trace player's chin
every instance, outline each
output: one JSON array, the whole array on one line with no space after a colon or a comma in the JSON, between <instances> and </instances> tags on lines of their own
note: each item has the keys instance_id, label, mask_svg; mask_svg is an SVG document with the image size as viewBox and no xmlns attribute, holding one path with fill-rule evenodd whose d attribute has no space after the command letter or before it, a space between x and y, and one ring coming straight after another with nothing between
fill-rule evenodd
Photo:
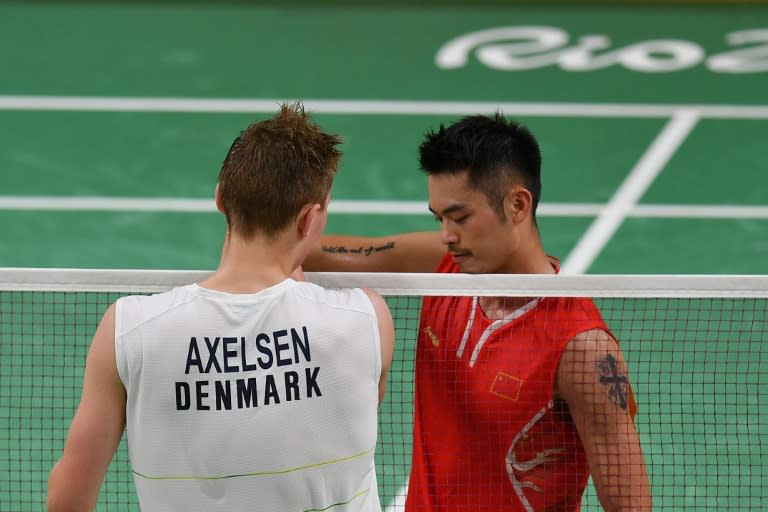
<instances>
[{"instance_id":1,"label":"player's chin","mask_svg":"<svg viewBox=\"0 0 768 512\"><path fill-rule=\"evenodd\" d=\"M456 262L459 268L462 273L477 274L485 273L477 261L473 261L470 257L464 257L457 261Z\"/></svg>"},{"instance_id":2,"label":"player's chin","mask_svg":"<svg viewBox=\"0 0 768 512\"><path fill-rule=\"evenodd\" d=\"M483 274L496 273L496 267L490 262L473 257L465 257L456 262L459 268L460 272L471 274Z\"/></svg>"}]
</instances>

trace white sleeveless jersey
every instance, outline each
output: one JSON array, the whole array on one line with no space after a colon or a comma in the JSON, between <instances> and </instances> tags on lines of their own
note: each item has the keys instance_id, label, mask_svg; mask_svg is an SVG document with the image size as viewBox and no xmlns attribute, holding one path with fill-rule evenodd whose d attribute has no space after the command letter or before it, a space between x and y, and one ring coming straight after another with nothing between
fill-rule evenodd
<instances>
[{"instance_id":1,"label":"white sleeveless jersey","mask_svg":"<svg viewBox=\"0 0 768 512\"><path fill-rule=\"evenodd\" d=\"M373 455L376 442L378 385L381 369L380 344L377 320L371 301L361 289L331 290L290 279L255 294L235 295L190 285L152 296L134 296L118 299L116 310L116 359L119 375L127 391L127 435L130 459L142 511L146 511L266 511L270 512L343 511L380 511Z\"/></svg>"}]
</instances>

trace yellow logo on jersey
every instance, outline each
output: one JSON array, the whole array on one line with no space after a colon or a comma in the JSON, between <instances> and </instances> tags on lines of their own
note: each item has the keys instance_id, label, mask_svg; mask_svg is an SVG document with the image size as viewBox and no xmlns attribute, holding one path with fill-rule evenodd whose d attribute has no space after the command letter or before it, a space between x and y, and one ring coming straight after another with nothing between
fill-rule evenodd
<instances>
[{"instance_id":1,"label":"yellow logo on jersey","mask_svg":"<svg viewBox=\"0 0 768 512\"><path fill-rule=\"evenodd\" d=\"M434 347L438 347L439 345L439 340L437 336L433 333L430 327L425 327L424 331L430 339Z\"/></svg>"}]
</instances>

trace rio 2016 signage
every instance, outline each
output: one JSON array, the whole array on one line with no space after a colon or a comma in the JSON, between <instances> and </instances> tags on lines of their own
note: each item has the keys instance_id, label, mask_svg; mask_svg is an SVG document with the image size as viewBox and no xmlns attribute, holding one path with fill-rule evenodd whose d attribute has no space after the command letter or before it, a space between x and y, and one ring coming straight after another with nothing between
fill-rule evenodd
<instances>
[{"instance_id":1,"label":"rio 2016 signage","mask_svg":"<svg viewBox=\"0 0 768 512\"><path fill-rule=\"evenodd\" d=\"M436 65L442 69L453 69L465 67L472 52L480 63L492 69L504 71L524 71L555 65L566 71L579 72L599 70L617 65L636 72L661 73L685 70L703 64L712 72L736 74L768 72L768 29L754 29L731 32L725 38L728 44L737 48L709 56L701 46L691 41L676 39L658 39L639 42L620 48L611 49L611 40L605 35L585 35L569 46L569 34L560 28L547 26L510 26L472 32L450 40L439 49L436 58Z\"/></svg>"}]
</instances>

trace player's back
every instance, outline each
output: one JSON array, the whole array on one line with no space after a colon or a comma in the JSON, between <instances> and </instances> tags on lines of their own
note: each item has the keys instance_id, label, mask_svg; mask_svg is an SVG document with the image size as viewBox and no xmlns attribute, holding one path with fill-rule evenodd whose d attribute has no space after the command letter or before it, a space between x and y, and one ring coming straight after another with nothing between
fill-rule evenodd
<instances>
[{"instance_id":1,"label":"player's back","mask_svg":"<svg viewBox=\"0 0 768 512\"><path fill-rule=\"evenodd\" d=\"M376 415L381 361L377 320L370 299L360 290L329 290L290 279L256 294L234 295L190 285L150 297L127 297L118 301L116 316L116 345L118 372L127 390L127 431L131 463L142 508L145 512L157 510L318 510L347 502L346 510L380 510L373 457L376 440Z\"/></svg>"}]
</instances>

